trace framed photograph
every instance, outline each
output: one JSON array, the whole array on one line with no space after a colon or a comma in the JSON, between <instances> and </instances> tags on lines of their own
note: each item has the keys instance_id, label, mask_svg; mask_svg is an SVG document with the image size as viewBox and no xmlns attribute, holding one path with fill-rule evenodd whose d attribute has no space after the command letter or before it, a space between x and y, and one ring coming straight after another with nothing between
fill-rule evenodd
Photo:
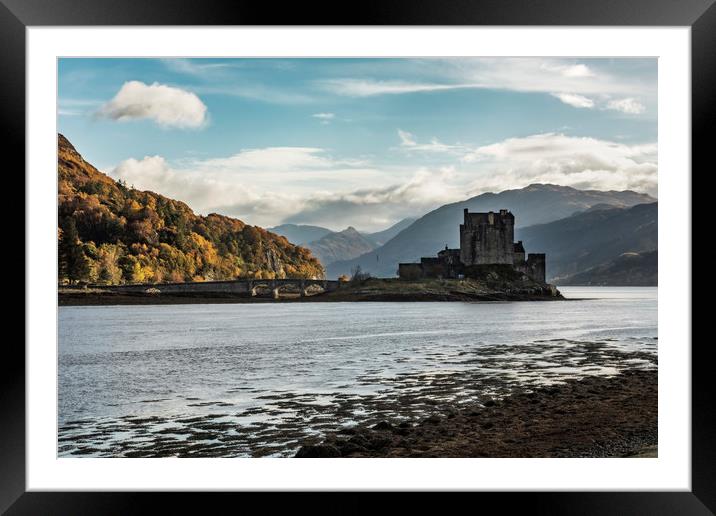
<instances>
[{"instance_id":1,"label":"framed photograph","mask_svg":"<svg viewBox=\"0 0 716 516\"><path fill-rule=\"evenodd\" d=\"M548 514L586 513L711 514L716 506L708 348L691 339L692 168L704 165L713 109L716 8L711 0L680 3L635 1L608 6L577 2L424 3L369 4L348 19L312 7L273 12L263 6L118 2L2 0L4 155L17 157L26 174L26 349L12 348L3 366L2 510L12 514L104 512L134 507L139 491L472 491L510 499L506 506L539 506Z\"/></svg>"}]
</instances>

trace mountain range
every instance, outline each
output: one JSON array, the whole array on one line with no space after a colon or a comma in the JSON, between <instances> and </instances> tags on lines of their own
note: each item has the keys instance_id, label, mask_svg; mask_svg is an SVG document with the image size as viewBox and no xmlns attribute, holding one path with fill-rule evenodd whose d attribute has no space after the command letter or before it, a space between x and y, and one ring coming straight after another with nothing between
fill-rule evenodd
<instances>
[{"instance_id":1,"label":"mountain range","mask_svg":"<svg viewBox=\"0 0 716 516\"><path fill-rule=\"evenodd\" d=\"M422 256L433 256L446 246L453 248L459 246L459 225L463 220L463 212L465 208L473 212L484 211L497 211L504 208L510 209L514 215L518 236L520 228L561 220L599 205L619 209L646 203L652 203L656 200L648 195L630 191L612 191L580 190L570 187L548 184L534 184L524 188L509 190L498 193L487 193L462 201L441 206L420 218L398 233L395 237L373 250L353 259L334 262L326 265L327 277L332 278L349 273L357 266L374 276L395 277L398 263L418 261ZM534 242L531 247L526 243L527 252L550 252L538 242ZM548 253L548 267L553 257Z\"/></svg>"},{"instance_id":2,"label":"mountain range","mask_svg":"<svg viewBox=\"0 0 716 516\"><path fill-rule=\"evenodd\" d=\"M574 275L615 260L624 254L654 251L658 249L658 202L639 204L629 208L602 207L585 211L566 218L551 222L518 229L516 233L516 239L522 240L526 249L547 253L547 277L557 284L564 284L563 280L571 283L575 281Z\"/></svg>"},{"instance_id":3,"label":"mountain range","mask_svg":"<svg viewBox=\"0 0 716 516\"><path fill-rule=\"evenodd\" d=\"M393 238L399 233L411 225L417 219L413 218L405 218L386 229L378 232L370 233L362 233L366 238L374 243L376 247L384 244Z\"/></svg>"},{"instance_id":4,"label":"mountain range","mask_svg":"<svg viewBox=\"0 0 716 516\"><path fill-rule=\"evenodd\" d=\"M567 277L563 278L559 281L559 285L630 286L658 286L658 250L639 253L631 252L624 253L612 260Z\"/></svg>"},{"instance_id":5,"label":"mountain range","mask_svg":"<svg viewBox=\"0 0 716 516\"><path fill-rule=\"evenodd\" d=\"M352 227L349 227L344 230L339 232L332 232L315 241L309 243L305 245L324 266L339 260L345 260L350 259L370 251L376 247L375 243L371 241Z\"/></svg>"},{"instance_id":6,"label":"mountain range","mask_svg":"<svg viewBox=\"0 0 716 516\"><path fill-rule=\"evenodd\" d=\"M349 260L371 251L387 242L416 220L412 218L406 218L384 230L377 232L360 232L352 227L336 232L324 227L307 225L287 224L269 228L271 232L284 236L292 243L303 246L311 250L324 266L328 265L336 261Z\"/></svg>"}]
</instances>

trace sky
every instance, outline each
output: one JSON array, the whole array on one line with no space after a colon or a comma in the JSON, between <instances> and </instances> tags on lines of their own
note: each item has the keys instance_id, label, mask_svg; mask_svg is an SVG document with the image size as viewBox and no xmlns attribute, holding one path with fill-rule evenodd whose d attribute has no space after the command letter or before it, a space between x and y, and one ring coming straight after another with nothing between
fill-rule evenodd
<instances>
[{"instance_id":1,"label":"sky","mask_svg":"<svg viewBox=\"0 0 716 516\"><path fill-rule=\"evenodd\" d=\"M653 58L460 58L231 59L63 58L58 62L58 131L67 137L88 162L115 179L186 202L199 214L222 213L265 228L284 223L319 225L337 231L351 225L363 231L379 231L406 217L418 217L442 205L484 193L524 187L534 183L553 183L582 189L633 190L657 197L657 60Z\"/></svg>"}]
</instances>

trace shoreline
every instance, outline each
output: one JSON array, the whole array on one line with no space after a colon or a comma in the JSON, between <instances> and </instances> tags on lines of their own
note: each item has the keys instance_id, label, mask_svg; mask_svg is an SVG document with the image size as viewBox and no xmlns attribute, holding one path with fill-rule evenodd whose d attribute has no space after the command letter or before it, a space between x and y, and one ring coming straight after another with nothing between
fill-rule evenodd
<instances>
[{"instance_id":1,"label":"shoreline","mask_svg":"<svg viewBox=\"0 0 716 516\"><path fill-rule=\"evenodd\" d=\"M616 457L649 458L658 456L657 369L630 369L610 377L589 377L568 380L560 385L539 387L533 390L522 388L505 397L467 405L448 404L429 416L411 420L367 422L329 433L321 442L307 442L295 453L297 458L333 457L370 458L401 457L491 457L495 458Z\"/></svg>"},{"instance_id":2,"label":"shoreline","mask_svg":"<svg viewBox=\"0 0 716 516\"><path fill-rule=\"evenodd\" d=\"M146 291L125 289L121 286L113 287L78 289L62 288L58 289L58 305L63 306L198 304L237 303L291 303L314 302L487 302L534 301L548 301L565 300L554 285L531 282L517 283L502 281L456 280L433 280L411 281L392 279L369 278L355 283L348 282L334 290L301 296L297 291L279 291L279 298L263 295L255 296L242 292L224 292L216 290L193 290L189 284L184 291L161 292L162 284L147 286Z\"/></svg>"},{"instance_id":3,"label":"shoreline","mask_svg":"<svg viewBox=\"0 0 716 516\"><path fill-rule=\"evenodd\" d=\"M138 305L172 305L195 304L250 304L311 303L370 302L508 302L521 301L525 302L534 301L574 301L583 299L550 298L543 296L500 296L496 295L474 296L373 296L368 296L352 299L345 297L334 297L320 294L304 297L294 296L275 299L264 297L223 296L213 295L160 295L104 293L100 294L71 294L59 293L58 298L58 306L115 306Z\"/></svg>"}]
</instances>

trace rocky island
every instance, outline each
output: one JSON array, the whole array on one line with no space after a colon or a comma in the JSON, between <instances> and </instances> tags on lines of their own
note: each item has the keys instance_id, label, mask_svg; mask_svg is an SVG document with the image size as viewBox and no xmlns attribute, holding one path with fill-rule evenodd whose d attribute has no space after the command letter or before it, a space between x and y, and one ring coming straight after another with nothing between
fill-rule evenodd
<instances>
[{"instance_id":1,"label":"rocky island","mask_svg":"<svg viewBox=\"0 0 716 516\"><path fill-rule=\"evenodd\" d=\"M556 286L536 281L505 266L491 266L483 269L480 274L469 278L423 278L411 280L376 278L368 278L361 281L349 282L344 286L315 299L330 301L519 301L564 299Z\"/></svg>"},{"instance_id":2,"label":"rocky island","mask_svg":"<svg viewBox=\"0 0 716 516\"><path fill-rule=\"evenodd\" d=\"M59 304L63 306L101 305L163 304L259 303L266 302L381 302L458 301L468 302L485 301L532 301L564 299L556 287L527 280L508 281L496 276L486 281L474 279L430 279L407 281L391 278L369 278L359 281L347 282L335 290L315 293L303 296L290 287L280 288L276 297L273 293L255 295L207 290L193 290L193 285L187 285L185 291L161 292L166 285L91 286L75 288L61 287L59 291ZM200 286L211 287L210 283L204 283ZM223 284L244 282L216 282ZM262 283L257 290L264 290ZM271 289L266 285L265 290Z\"/></svg>"}]
</instances>

